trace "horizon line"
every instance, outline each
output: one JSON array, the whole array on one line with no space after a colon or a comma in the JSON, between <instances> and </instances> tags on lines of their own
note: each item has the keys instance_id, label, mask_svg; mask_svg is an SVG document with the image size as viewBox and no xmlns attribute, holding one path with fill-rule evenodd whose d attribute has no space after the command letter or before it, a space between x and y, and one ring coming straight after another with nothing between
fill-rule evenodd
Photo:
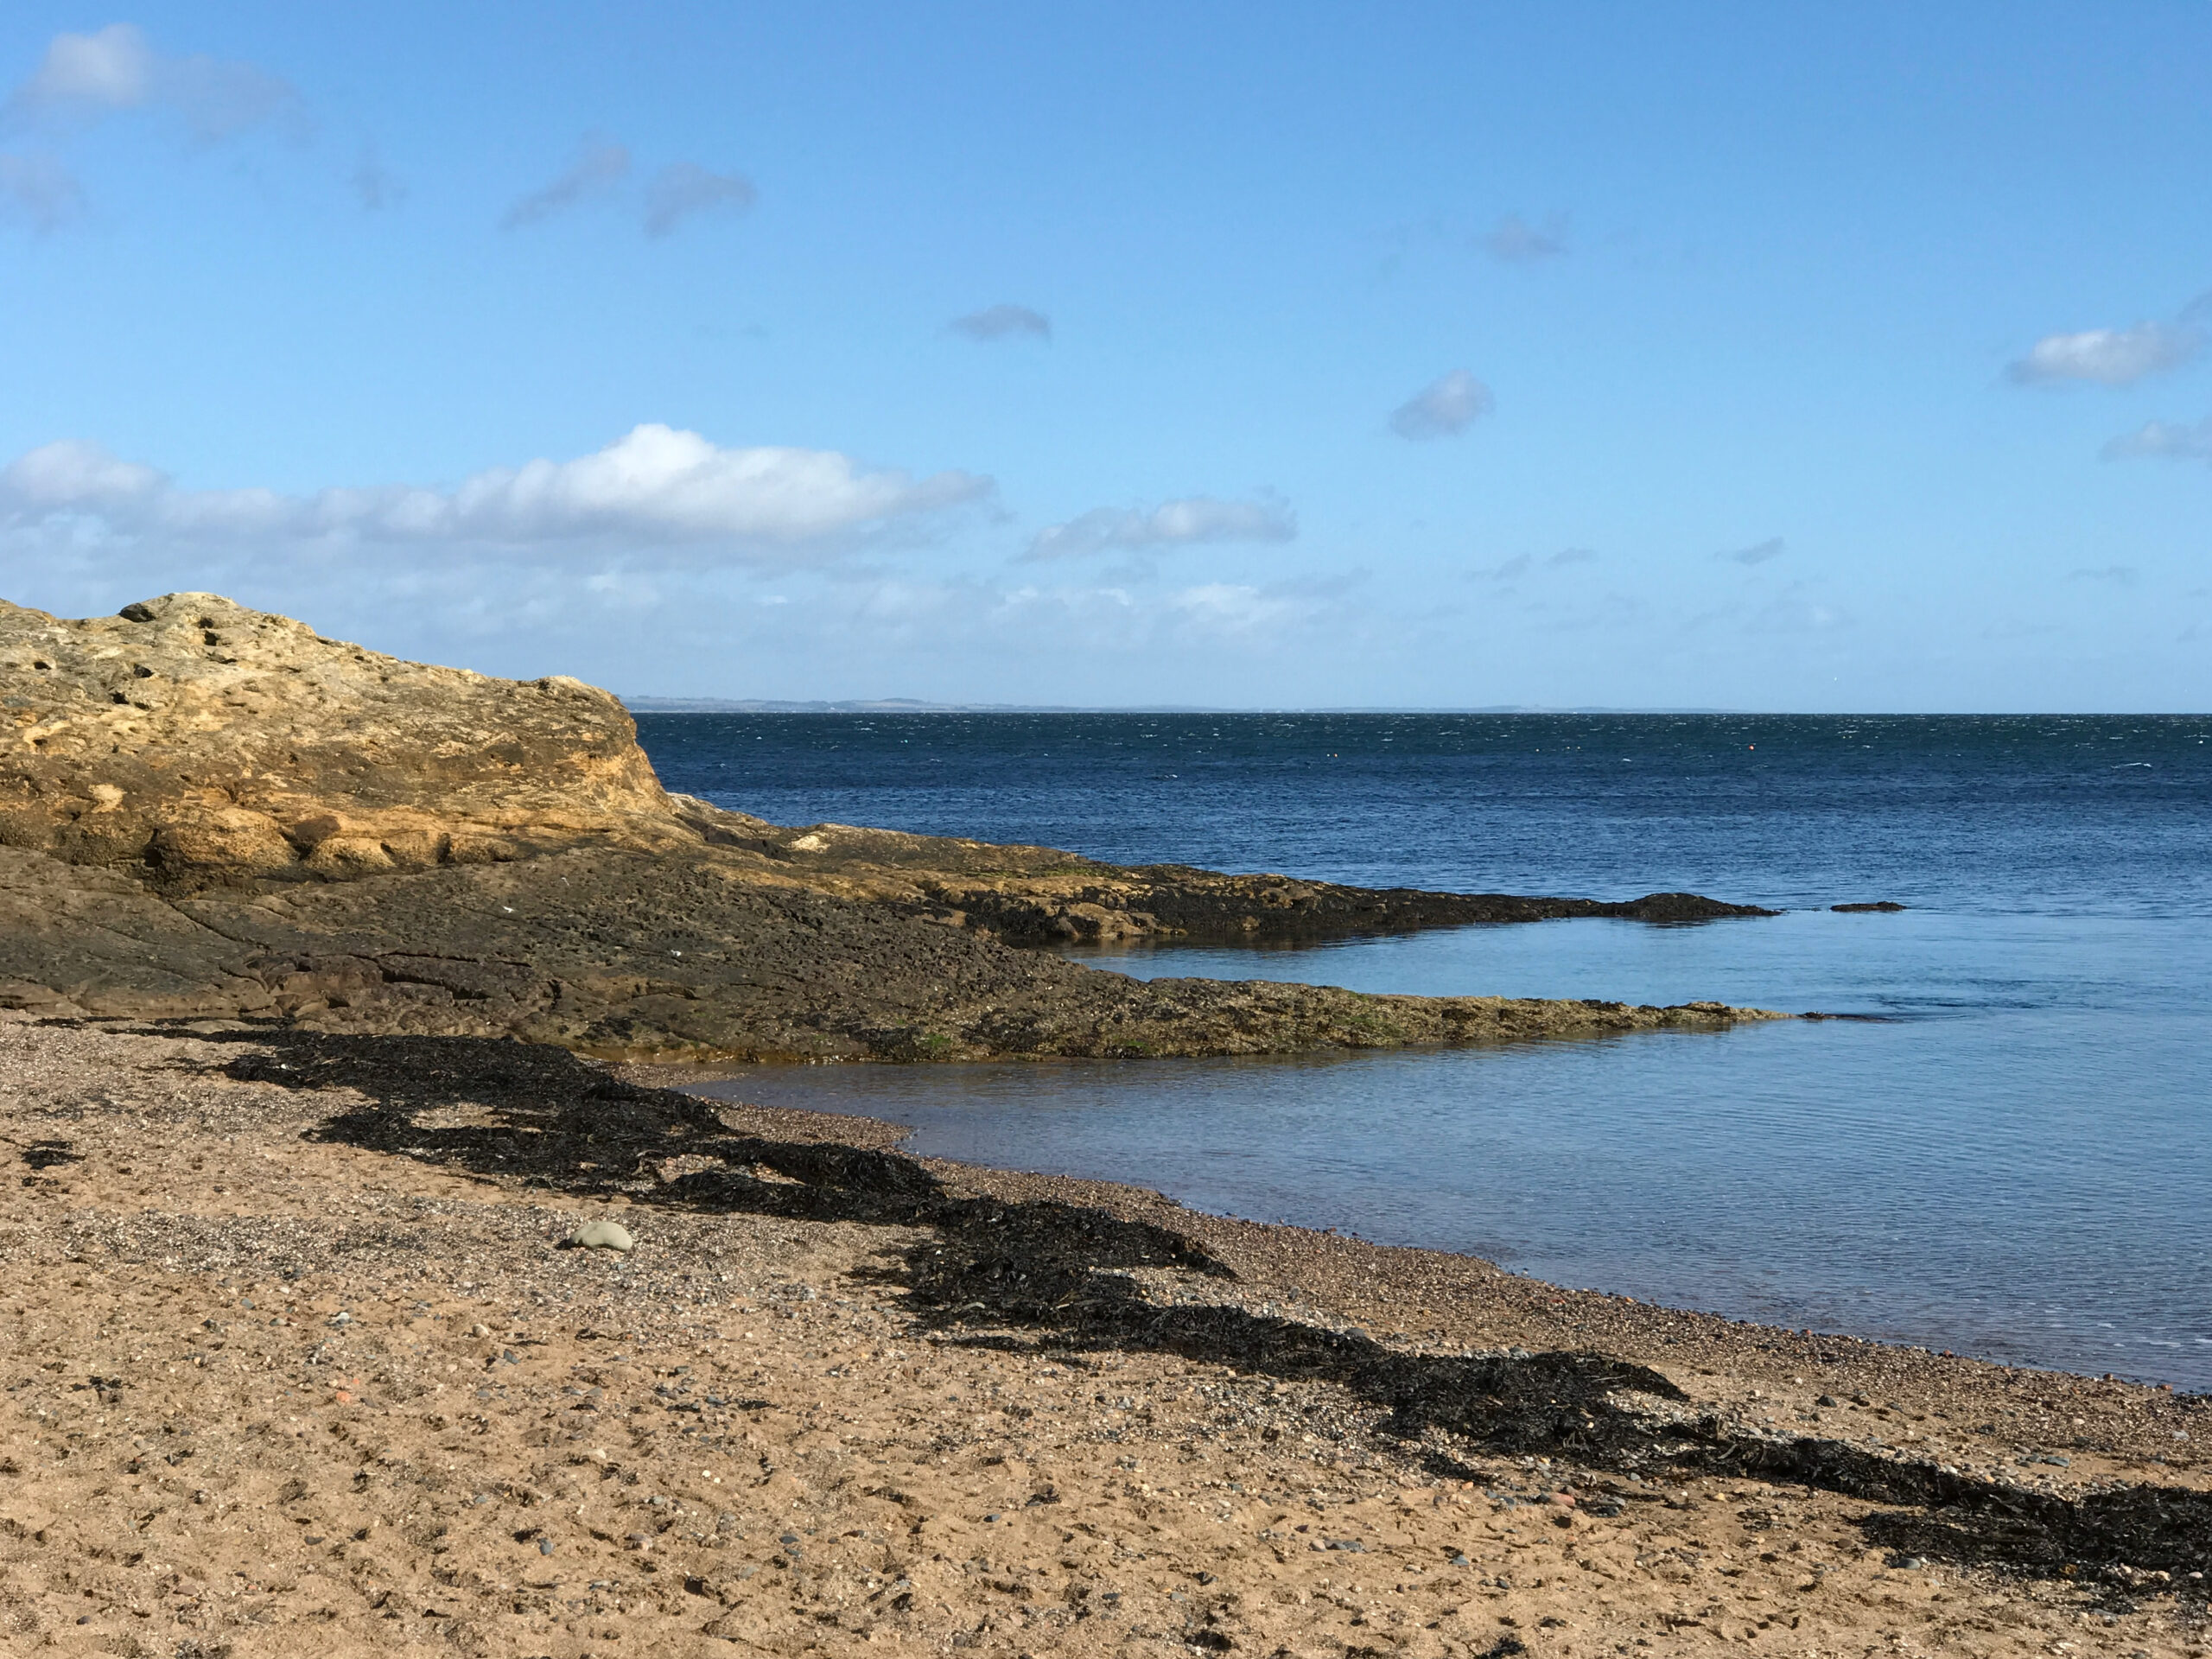
<instances>
[{"instance_id":1,"label":"horizon line","mask_svg":"<svg viewBox=\"0 0 2212 1659\"><path fill-rule=\"evenodd\" d=\"M902 698L797 700L617 696L625 709L634 714L1025 715L1077 715L1262 716L1369 715L1680 715L1874 720L1920 719L2113 718L2172 719L2212 718L2212 710L2012 709L2009 710L1816 710L1662 705L1286 705L1230 706L1174 703L1123 705L942 702Z\"/></svg>"}]
</instances>

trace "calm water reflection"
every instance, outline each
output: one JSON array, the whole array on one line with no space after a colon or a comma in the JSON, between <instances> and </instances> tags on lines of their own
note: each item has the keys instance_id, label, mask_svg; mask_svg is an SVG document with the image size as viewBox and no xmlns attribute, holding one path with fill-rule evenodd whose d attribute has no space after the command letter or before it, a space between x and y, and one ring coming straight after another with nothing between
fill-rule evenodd
<instances>
[{"instance_id":1,"label":"calm water reflection","mask_svg":"<svg viewBox=\"0 0 2212 1659\"><path fill-rule=\"evenodd\" d=\"M1473 930L1297 952L1168 951L1093 961L1134 971L1311 979L1370 989L1755 999L1889 1017L1503 1049L1254 1060L759 1069L720 1094L887 1117L914 1128L914 1150L979 1162L1139 1182L1204 1208L1475 1253L1541 1277L1772 1322L1909 1341L1998 1358L2212 1387L2212 1138L2205 1135L2208 949L2196 926L2038 918L1838 918L1821 913L1686 930L1589 922Z\"/></svg>"}]
</instances>

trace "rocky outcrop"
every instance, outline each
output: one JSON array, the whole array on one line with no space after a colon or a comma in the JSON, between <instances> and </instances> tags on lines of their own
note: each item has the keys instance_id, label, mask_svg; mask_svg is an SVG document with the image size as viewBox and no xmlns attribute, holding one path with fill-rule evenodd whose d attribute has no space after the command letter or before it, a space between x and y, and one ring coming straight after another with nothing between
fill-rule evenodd
<instances>
[{"instance_id":1,"label":"rocky outcrop","mask_svg":"<svg viewBox=\"0 0 2212 1659\"><path fill-rule=\"evenodd\" d=\"M67 621L0 602L0 842L79 864L124 869L168 893L256 878L340 879L385 871L499 861L585 842L655 848L693 842L639 747L629 716L610 695L563 677L520 683L403 661L319 636L303 624L207 594L178 594L130 606L115 617Z\"/></svg>"},{"instance_id":2,"label":"rocky outcrop","mask_svg":"<svg viewBox=\"0 0 2212 1659\"><path fill-rule=\"evenodd\" d=\"M1680 893L1654 893L1630 901L1363 888L1272 874L1230 874L1179 865L1116 867L1047 848L1001 845L829 823L795 829L776 826L678 798L704 837L758 855L792 877L829 889L912 905L933 915L1022 944L1100 944L1157 938L1225 943L1292 942L1409 931L1425 928L1595 917L1672 924L1775 915L1773 911Z\"/></svg>"},{"instance_id":3,"label":"rocky outcrop","mask_svg":"<svg viewBox=\"0 0 2212 1659\"><path fill-rule=\"evenodd\" d=\"M1168 866L1121 869L1059 851L825 825L789 830L663 791L615 700L574 680L505 681L382 657L207 594L174 594L83 622L0 607L0 1005L67 1014L276 1016L330 1031L525 1036L613 1058L946 1059L988 1056L1234 1053L1592 1034L1660 1026L1718 1026L1745 1015L1713 1003L1659 1010L1605 1003L1381 997L1295 984L1138 980L1086 969L1017 944L1136 937L1295 938L1582 913L1688 919L1749 912L1685 894L1626 904L1367 890Z\"/></svg>"},{"instance_id":4,"label":"rocky outcrop","mask_svg":"<svg viewBox=\"0 0 2212 1659\"><path fill-rule=\"evenodd\" d=\"M0 1004L55 1014L280 1016L327 1032L522 1036L611 1058L940 1060L1014 1056L1203 1055L1599 1035L1663 1027L1715 1028L1747 1015L1714 1003L1661 1009L1601 1002L1387 996L1268 982L1137 981L903 914L894 908L760 882L711 851L665 854L584 847L535 859L327 883L219 889L171 901L112 871L74 869L43 856L0 849Z\"/></svg>"}]
</instances>

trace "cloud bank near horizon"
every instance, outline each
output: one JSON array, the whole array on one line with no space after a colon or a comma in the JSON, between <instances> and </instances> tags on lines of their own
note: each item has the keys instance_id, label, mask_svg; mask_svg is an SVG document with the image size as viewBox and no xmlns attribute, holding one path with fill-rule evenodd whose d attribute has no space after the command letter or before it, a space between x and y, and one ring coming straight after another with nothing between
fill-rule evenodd
<instances>
[{"instance_id":1,"label":"cloud bank near horizon","mask_svg":"<svg viewBox=\"0 0 2212 1659\"><path fill-rule=\"evenodd\" d=\"M721 448L697 433L645 423L590 455L480 470L450 490L407 485L325 488L303 496L267 489L186 490L156 467L118 458L90 442L62 441L38 447L0 469L0 533L220 544L239 551L365 542L494 552L620 548L631 557L787 563L796 557L833 555L892 530L988 496L990 480L952 470L918 480L899 470L869 468L840 452L781 447Z\"/></svg>"},{"instance_id":2,"label":"cloud bank near horizon","mask_svg":"<svg viewBox=\"0 0 2212 1659\"><path fill-rule=\"evenodd\" d=\"M1112 551L1137 551L1195 543L1284 543L1296 538L1296 516L1281 502L1272 499L1239 501L1192 496L1168 501L1153 508L1098 508L1039 531L1023 556L1024 563L1086 556Z\"/></svg>"}]
</instances>

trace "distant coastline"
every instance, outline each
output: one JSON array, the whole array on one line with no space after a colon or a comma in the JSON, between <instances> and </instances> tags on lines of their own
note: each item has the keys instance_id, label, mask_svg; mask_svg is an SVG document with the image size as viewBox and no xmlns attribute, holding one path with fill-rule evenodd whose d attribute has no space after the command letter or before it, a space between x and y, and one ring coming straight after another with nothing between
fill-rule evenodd
<instances>
[{"instance_id":1,"label":"distant coastline","mask_svg":"<svg viewBox=\"0 0 2212 1659\"><path fill-rule=\"evenodd\" d=\"M1621 708L1598 706L1498 705L1477 707L1337 706L1290 709L1172 704L1118 706L944 702L900 698L830 700L728 699L625 696L619 699L632 714L835 714L931 715L936 714L1286 715L1744 715L1753 711L1714 708Z\"/></svg>"}]
</instances>

